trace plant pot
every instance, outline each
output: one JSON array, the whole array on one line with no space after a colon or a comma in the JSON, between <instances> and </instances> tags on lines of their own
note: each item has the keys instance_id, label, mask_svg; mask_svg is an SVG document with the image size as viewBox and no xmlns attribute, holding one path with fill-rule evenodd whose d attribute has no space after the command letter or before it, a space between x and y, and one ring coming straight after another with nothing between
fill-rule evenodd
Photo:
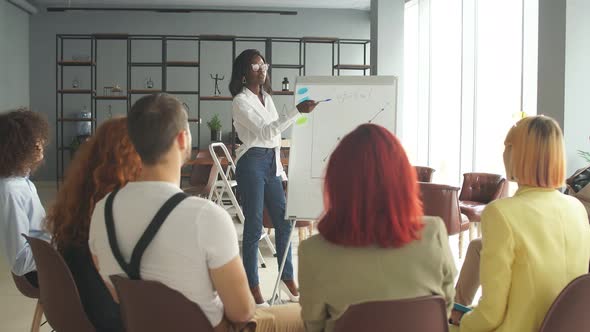
<instances>
[{"instance_id":1,"label":"plant pot","mask_svg":"<svg viewBox=\"0 0 590 332\"><path fill-rule=\"evenodd\" d=\"M211 130L211 141L214 142L221 142L222 140L222 131L220 130Z\"/></svg>"}]
</instances>

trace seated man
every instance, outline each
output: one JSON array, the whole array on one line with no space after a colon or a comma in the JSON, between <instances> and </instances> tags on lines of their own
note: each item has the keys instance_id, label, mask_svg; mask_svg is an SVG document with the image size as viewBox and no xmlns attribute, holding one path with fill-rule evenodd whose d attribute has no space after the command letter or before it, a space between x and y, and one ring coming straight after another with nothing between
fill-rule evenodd
<instances>
[{"instance_id":1,"label":"seated man","mask_svg":"<svg viewBox=\"0 0 590 332\"><path fill-rule=\"evenodd\" d=\"M239 254L237 235L230 216L222 208L207 200L195 197L188 197L180 190L181 167L191 153L191 134L189 130L186 111L181 102L174 97L166 94L155 94L141 98L135 103L128 115L129 136L142 160L142 169L137 181L132 182L108 195L96 204L90 225L89 244L96 266L105 282L110 286L109 275L125 273L131 278L159 281L171 288L179 291L199 306L217 331L228 331L234 324L246 322L254 316L255 304L249 289L244 269ZM144 244L145 250L134 251L139 241ZM149 230L160 222L161 227Z\"/></svg>"},{"instance_id":2,"label":"seated man","mask_svg":"<svg viewBox=\"0 0 590 332\"><path fill-rule=\"evenodd\" d=\"M48 123L40 114L27 110L22 109L0 114L0 155L2 159L0 163L0 244L8 264L15 275L25 276L34 286L38 286L35 262L30 247L21 234L39 238L49 241L50 237L43 229L43 223L45 216L45 211L38 196L35 185L29 180L29 176L42 162L44 156L43 151L48 139Z\"/></svg>"}]
</instances>

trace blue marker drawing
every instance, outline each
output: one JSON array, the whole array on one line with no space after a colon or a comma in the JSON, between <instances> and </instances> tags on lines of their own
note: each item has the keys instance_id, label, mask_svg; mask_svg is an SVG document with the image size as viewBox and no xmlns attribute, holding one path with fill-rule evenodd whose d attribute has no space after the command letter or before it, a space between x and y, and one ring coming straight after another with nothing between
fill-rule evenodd
<instances>
[{"instance_id":1,"label":"blue marker drawing","mask_svg":"<svg viewBox=\"0 0 590 332\"><path fill-rule=\"evenodd\" d=\"M303 98L299 100L297 104L298 104L305 101L310 100L310 98L306 96L306 97Z\"/></svg>"},{"instance_id":2,"label":"blue marker drawing","mask_svg":"<svg viewBox=\"0 0 590 332\"><path fill-rule=\"evenodd\" d=\"M302 94L304 94L308 92L308 88L302 87L304 88L301 88L296 92L301 95Z\"/></svg>"},{"instance_id":3,"label":"blue marker drawing","mask_svg":"<svg viewBox=\"0 0 590 332\"><path fill-rule=\"evenodd\" d=\"M316 103L327 102L331 101L333 99L328 98L328 99L321 100L316 102Z\"/></svg>"}]
</instances>

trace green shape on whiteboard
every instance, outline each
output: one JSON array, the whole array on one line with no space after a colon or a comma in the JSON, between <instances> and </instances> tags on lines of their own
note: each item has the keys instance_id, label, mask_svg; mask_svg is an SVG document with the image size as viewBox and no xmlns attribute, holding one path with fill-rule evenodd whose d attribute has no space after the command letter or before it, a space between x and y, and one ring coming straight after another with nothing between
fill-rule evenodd
<instances>
[{"instance_id":1,"label":"green shape on whiteboard","mask_svg":"<svg viewBox=\"0 0 590 332\"><path fill-rule=\"evenodd\" d=\"M302 125L306 123L307 123L308 119L307 117L300 117L297 121L296 119L296 124L298 125Z\"/></svg>"},{"instance_id":2,"label":"green shape on whiteboard","mask_svg":"<svg viewBox=\"0 0 590 332\"><path fill-rule=\"evenodd\" d=\"M308 92L308 88L303 87L303 88L298 89L298 92L296 93L300 94L304 94Z\"/></svg>"}]
</instances>

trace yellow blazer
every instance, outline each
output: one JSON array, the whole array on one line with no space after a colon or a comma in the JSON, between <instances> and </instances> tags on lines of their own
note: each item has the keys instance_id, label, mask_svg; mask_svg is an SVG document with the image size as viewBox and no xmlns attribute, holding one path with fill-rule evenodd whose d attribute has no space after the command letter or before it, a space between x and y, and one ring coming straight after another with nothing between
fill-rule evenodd
<instances>
[{"instance_id":1,"label":"yellow blazer","mask_svg":"<svg viewBox=\"0 0 590 332\"><path fill-rule=\"evenodd\" d=\"M577 199L560 193L556 190L533 187L521 187L513 197L499 200L488 205L482 215L482 247L480 267L480 275L482 287L482 296L476 308L461 319L460 332L488 331L525 332L538 330L549 308L557 296L568 283L577 277L588 272L590 257L590 227L585 209Z\"/></svg>"}]
</instances>

